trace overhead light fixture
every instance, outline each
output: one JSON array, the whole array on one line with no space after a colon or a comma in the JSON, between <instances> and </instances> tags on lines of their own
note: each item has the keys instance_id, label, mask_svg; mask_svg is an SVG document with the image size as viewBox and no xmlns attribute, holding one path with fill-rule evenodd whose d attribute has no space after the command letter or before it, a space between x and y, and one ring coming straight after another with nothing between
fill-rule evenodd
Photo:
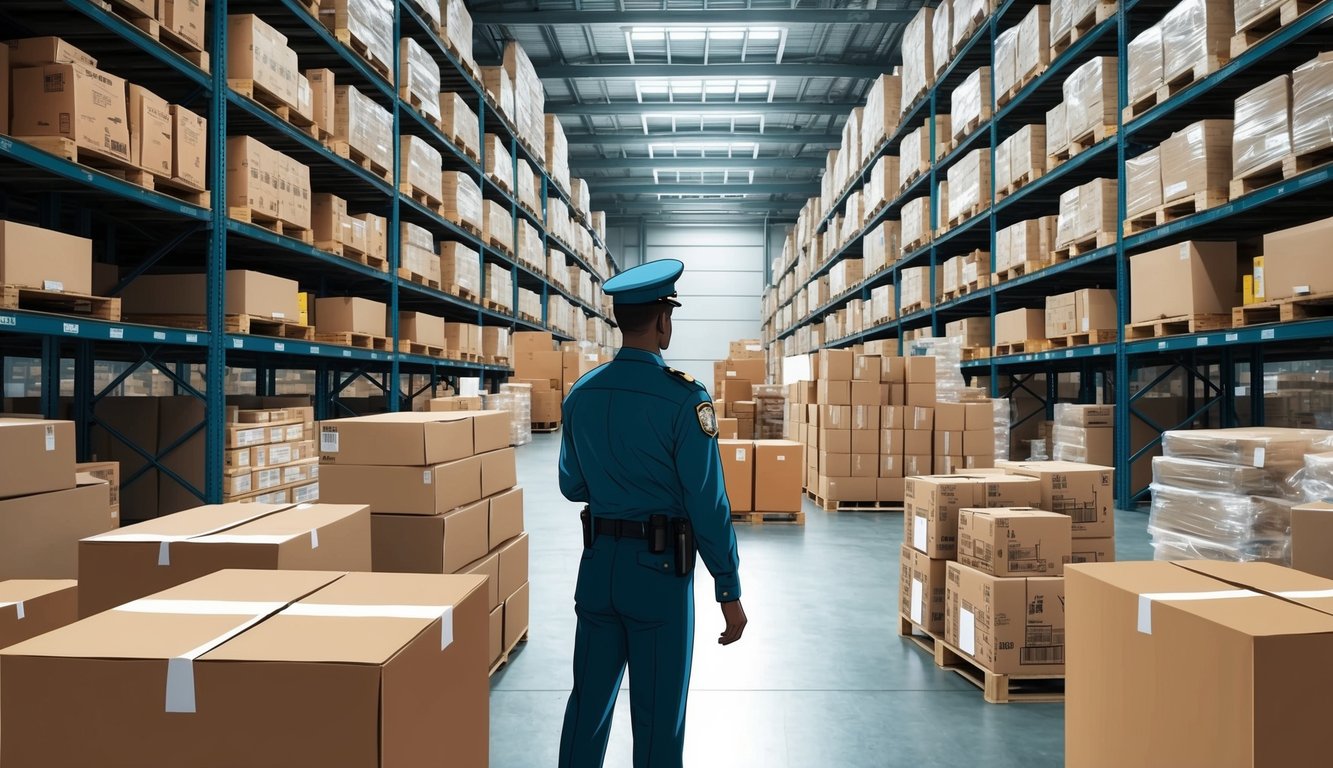
<instances>
[{"instance_id":1,"label":"overhead light fixture","mask_svg":"<svg viewBox=\"0 0 1333 768\"><path fill-rule=\"evenodd\" d=\"M669 81L663 80L636 80L636 87L640 94L667 95L670 90L670 85Z\"/></svg>"},{"instance_id":2,"label":"overhead light fixture","mask_svg":"<svg viewBox=\"0 0 1333 768\"><path fill-rule=\"evenodd\" d=\"M665 39L666 31L663 27L633 27L630 34L632 40L639 41L660 41Z\"/></svg>"},{"instance_id":3,"label":"overhead light fixture","mask_svg":"<svg viewBox=\"0 0 1333 768\"><path fill-rule=\"evenodd\" d=\"M751 41L762 40L776 40L780 39L784 30L782 28L770 27L762 27L760 28L750 28L749 33L749 38Z\"/></svg>"},{"instance_id":4,"label":"overhead light fixture","mask_svg":"<svg viewBox=\"0 0 1333 768\"><path fill-rule=\"evenodd\" d=\"M708 30L701 28L673 28L667 31L673 41L701 41L706 39L709 34Z\"/></svg>"},{"instance_id":5,"label":"overhead light fixture","mask_svg":"<svg viewBox=\"0 0 1333 768\"><path fill-rule=\"evenodd\" d=\"M741 40L745 38L747 29L743 27L738 28L709 28L708 32L710 37L715 40Z\"/></svg>"},{"instance_id":6,"label":"overhead light fixture","mask_svg":"<svg viewBox=\"0 0 1333 768\"><path fill-rule=\"evenodd\" d=\"M740 80L737 85L737 92L743 95L768 94L773 88L776 83L772 80Z\"/></svg>"},{"instance_id":7,"label":"overhead light fixture","mask_svg":"<svg viewBox=\"0 0 1333 768\"><path fill-rule=\"evenodd\" d=\"M786 29L780 27L714 26L692 26L646 27L635 26L628 29L631 41L664 41L669 37L673 41L702 41L706 40L735 41L748 39L752 41L768 41L781 39Z\"/></svg>"}]
</instances>

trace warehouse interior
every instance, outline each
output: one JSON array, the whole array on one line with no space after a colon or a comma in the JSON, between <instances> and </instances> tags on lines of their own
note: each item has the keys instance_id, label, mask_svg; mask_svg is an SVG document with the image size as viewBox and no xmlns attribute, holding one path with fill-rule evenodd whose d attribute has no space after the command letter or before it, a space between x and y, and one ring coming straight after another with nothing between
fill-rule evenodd
<instances>
[{"instance_id":1,"label":"warehouse interior","mask_svg":"<svg viewBox=\"0 0 1333 768\"><path fill-rule=\"evenodd\" d=\"M146 766L871 766L926 765L1203 767L1325 764L1321 702L1333 676L1308 660L1333 646L1333 0L81 0L7 0L0 16L0 768L104 764ZM637 324L645 305L670 318L670 346ZM659 381L615 389L644 360L664 370ZM603 680L596 659L629 660ZM607 587L612 620L592 607Z\"/></svg>"}]
</instances>

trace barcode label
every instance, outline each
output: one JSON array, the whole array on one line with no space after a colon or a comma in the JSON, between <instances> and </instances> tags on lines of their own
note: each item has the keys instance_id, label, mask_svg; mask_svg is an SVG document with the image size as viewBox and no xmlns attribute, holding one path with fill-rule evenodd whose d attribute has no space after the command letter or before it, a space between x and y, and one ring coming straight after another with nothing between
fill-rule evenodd
<instances>
[{"instance_id":1,"label":"barcode label","mask_svg":"<svg viewBox=\"0 0 1333 768\"><path fill-rule=\"evenodd\" d=\"M335 453L339 452L339 434L336 428L328 427L321 430L320 445L321 452L331 453Z\"/></svg>"},{"instance_id":2,"label":"barcode label","mask_svg":"<svg viewBox=\"0 0 1333 768\"><path fill-rule=\"evenodd\" d=\"M1084 505L1080 505L1070 510L1067 514L1072 518L1072 522L1077 523L1096 523L1099 519L1098 509L1094 506Z\"/></svg>"},{"instance_id":3,"label":"barcode label","mask_svg":"<svg viewBox=\"0 0 1333 768\"><path fill-rule=\"evenodd\" d=\"M1021 649L1020 664L1030 665L1065 664L1064 646L1026 646Z\"/></svg>"}]
</instances>

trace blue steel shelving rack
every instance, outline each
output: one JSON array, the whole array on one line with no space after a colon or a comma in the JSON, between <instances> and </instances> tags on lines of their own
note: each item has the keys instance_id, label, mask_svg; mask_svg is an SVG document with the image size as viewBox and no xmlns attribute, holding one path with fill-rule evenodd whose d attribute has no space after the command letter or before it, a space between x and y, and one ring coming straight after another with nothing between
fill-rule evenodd
<instances>
[{"instance_id":1,"label":"blue steel shelving rack","mask_svg":"<svg viewBox=\"0 0 1333 768\"><path fill-rule=\"evenodd\" d=\"M441 66L443 90L461 93L478 114L482 129L505 140L514 164L525 158L540 178L541 211L529 212L483 173L485 157L475 163L397 94L396 72L389 81L337 39L296 0L209 0L206 39L211 62L207 72L92 0L17 0L0 7L0 23L13 35L59 35L99 58L99 66L207 116L209 207L200 207L65 160L0 134L0 215L94 238L102 259L128 268L115 293L143 273L162 270L207 271L206 331L0 309L0 355L37 357L42 362L41 411L50 418L62 413L60 394L61 359L74 361L74 393L70 405L78 426L80 456L87 456L94 423L145 458L145 469L121 479L125 485L155 468L209 502L221 500L227 366L256 370L256 394L272 394L277 369L313 370L317 418L349 412L338 395L359 376L369 379L385 394L388 408L397 410L456 376L480 376L484 383L510 374L507 366L216 331L224 327L226 269L255 268L294 278L320 295L359 295L383 301L390 307L391 337L397 348L397 310L425 310L453 320L523 330L547 330L549 298L562 295L589 316L611 322L604 312L398 192L398 136L421 135L445 156L445 168L470 173L487 198L507 206L516 224L522 216L541 234L543 252L561 252L568 263L601 279L570 246L549 235L544 224L548 194L570 204L569 195L542 170L546 161L523 146L510 123L492 109L480 86L439 39L410 0L394 0L394 40L410 35L425 47ZM328 67L394 115L392 183L343 158L230 87L226 76L227 16L254 12L284 33L300 57L302 70ZM228 216L225 185L227 136L249 134L311 166L313 189L339 193L354 209L384 214L389 220L389 270L387 274ZM430 228L435 238L462 241L481 254L482 265L499 264L513 275L515 312L510 315L397 277L400 219ZM94 405L146 364L169 378L178 393L204 400L204 420L155 455L93 415ZM167 454L201 431L205 433L205 487L194 488L162 463ZM537 291L543 301L540 324L517 316L518 288ZM130 363L128 368L101 391L94 391L93 364L104 360ZM402 374L422 375L429 383L414 392L399 389ZM204 365L202 390L191 383L189 365Z\"/></svg>"},{"instance_id":2,"label":"blue steel shelving rack","mask_svg":"<svg viewBox=\"0 0 1333 768\"><path fill-rule=\"evenodd\" d=\"M982 247L994 256L995 232L1015 222L1057 212L1059 192L1097 177L1118 179L1116 243L1049 267L825 343L838 348L871 340L901 337L902 331L928 327L938 334L951 319L990 316L1013 308L1043 306L1044 297L1086 287L1116 288L1119 330L1115 342L963 362L965 376L988 376L994 396L1024 388L1043 401L1048 418L1057 399L1056 373L1080 373L1079 402L1094 401L1098 373L1117 408L1115 443L1118 503L1129 507L1144 498L1147 489L1134 486L1129 467L1157 445L1164 430L1211 419L1210 410L1220 405L1220 427L1264 423L1263 397L1251 397L1249 414L1237 413L1235 388L1240 384L1261 393L1264 362L1321 359L1333 355L1333 318L1141 340L1126 340L1123 328L1129 319L1129 256L1189 239L1240 239L1328 216L1333 194L1333 165L1325 165L1221 205L1134 235L1125 235L1125 161L1163 141L1172 132L1202 118L1231 118L1236 96L1313 58L1333 44L1333 0L1326 0L1224 66L1127 123L1123 120L1127 89L1127 46L1136 34L1162 18L1175 0L1128 0L1114 14L1085 33L1001 108L992 101L992 117L897 196L846 245L810 273L813 281L845 257L860 257L863 237L886 219L894 218L908 200L932 192L950 165L979 145L994 148L1024 124L1044 123L1044 112L1061 100L1061 83L1076 67L1098 55L1118 57L1117 132L997 203L992 172L990 208L918 248L774 336L781 341L855 299L869 300L872 288L893 284L896 297L903 267L931 266L931 296L935 295L935 268L951 257ZM976 30L925 95L906 111L898 131L876 150L848 189L839 195L818 228L825 229L883 154L894 154L903 137L930 116L933 157L935 115L948 111L949 94L970 71L991 64L996 35L1016 25L1034 4L1031 0L1007 0ZM1176 370L1187 375L1185 419L1162 425L1135 406ZM1132 377L1144 368L1166 368L1149 385L1131 393ZM1146 424L1157 437L1136 446L1132 440L1131 422ZM1046 391L1033 393L1028 381L1044 373ZM931 223L937 228L942 218L933 201ZM786 275L774 275L773 286Z\"/></svg>"}]
</instances>

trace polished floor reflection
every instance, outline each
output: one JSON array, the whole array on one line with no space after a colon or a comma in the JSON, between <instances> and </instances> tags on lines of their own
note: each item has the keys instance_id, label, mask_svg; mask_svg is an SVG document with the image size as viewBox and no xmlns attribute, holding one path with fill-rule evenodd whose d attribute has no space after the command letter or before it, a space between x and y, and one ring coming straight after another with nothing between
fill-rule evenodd
<instances>
[{"instance_id":1,"label":"polished floor reflection","mask_svg":"<svg viewBox=\"0 0 1333 768\"><path fill-rule=\"evenodd\" d=\"M952 673L939 670L919 649L897 638L898 551L903 537L901 514L826 514L807 503L807 526L738 527L749 628L742 642L724 649L715 644L723 623L712 599L711 582L701 564L697 581L699 618L688 725L687 765L697 768L862 768L981 765L991 768L1052 768L1063 765L1063 714L1061 705L986 705L979 690ZM570 685L570 657L574 634L573 589L580 547L577 507L561 499L556 484L557 435L538 435L534 444L519 449L519 479L525 490L527 528L531 536L532 617L530 639L492 681L491 768L554 768L561 720ZM1120 558L1151 558L1143 515L1125 513L1118 522ZM606 768L629 768L631 750L628 697L621 695Z\"/></svg>"}]
</instances>

